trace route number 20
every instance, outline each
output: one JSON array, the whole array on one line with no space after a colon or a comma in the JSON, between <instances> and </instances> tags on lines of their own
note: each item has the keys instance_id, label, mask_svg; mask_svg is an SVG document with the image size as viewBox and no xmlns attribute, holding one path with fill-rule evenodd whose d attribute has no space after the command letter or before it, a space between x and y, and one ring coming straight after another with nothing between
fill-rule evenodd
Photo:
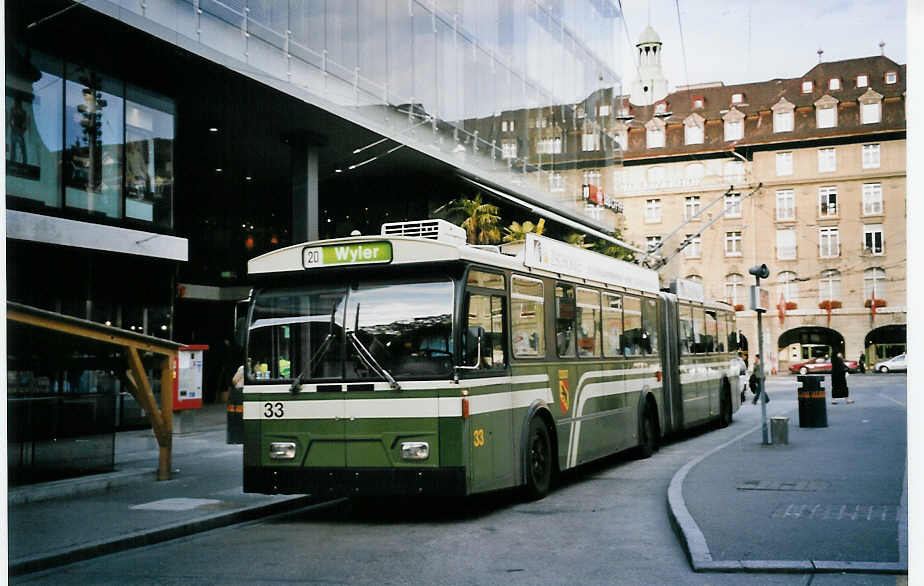
<instances>
[{"instance_id":1,"label":"route number 20","mask_svg":"<svg viewBox=\"0 0 924 586\"><path fill-rule=\"evenodd\" d=\"M270 403L272 402L268 402L264 404L264 412L263 414L265 418L282 418L284 415L284 407L282 402Z\"/></svg>"},{"instance_id":2,"label":"route number 20","mask_svg":"<svg viewBox=\"0 0 924 586\"><path fill-rule=\"evenodd\" d=\"M485 429L475 429L473 433L473 443L474 447L481 447L485 445Z\"/></svg>"}]
</instances>

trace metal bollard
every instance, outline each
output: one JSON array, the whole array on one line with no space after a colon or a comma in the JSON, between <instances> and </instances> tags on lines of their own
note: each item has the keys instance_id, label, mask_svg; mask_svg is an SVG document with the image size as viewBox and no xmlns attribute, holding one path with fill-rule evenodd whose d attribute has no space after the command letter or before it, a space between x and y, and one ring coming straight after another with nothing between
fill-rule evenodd
<instances>
[{"instance_id":1,"label":"metal bollard","mask_svg":"<svg viewBox=\"0 0 924 586\"><path fill-rule=\"evenodd\" d=\"M771 418L771 432L772 444L788 444L788 428L789 418L785 416L775 416Z\"/></svg>"}]
</instances>

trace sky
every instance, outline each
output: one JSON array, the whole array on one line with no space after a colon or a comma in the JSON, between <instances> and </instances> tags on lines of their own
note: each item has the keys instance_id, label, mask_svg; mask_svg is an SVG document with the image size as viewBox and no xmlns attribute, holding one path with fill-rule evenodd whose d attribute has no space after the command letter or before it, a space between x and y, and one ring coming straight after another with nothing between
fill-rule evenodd
<instances>
[{"instance_id":1,"label":"sky","mask_svg":"<svg viewBox=\"0 0 924 586\"><path fill-rule=\"evenodd\" d=\"M662 67L672 90L679 85L721 81L728 85L773 79L799 77L818 63L817 49L823 49L823 61L834 61L880 54L879 41L885 41L885 55L900 64L907 63L906 0L621 0L631 48L623 47L623 80L625 92L636 76L634 46L648 22L661 37L663 52ZM682 49L678 22L678 3L684 43Z\"/></svg>"}]
</instances>

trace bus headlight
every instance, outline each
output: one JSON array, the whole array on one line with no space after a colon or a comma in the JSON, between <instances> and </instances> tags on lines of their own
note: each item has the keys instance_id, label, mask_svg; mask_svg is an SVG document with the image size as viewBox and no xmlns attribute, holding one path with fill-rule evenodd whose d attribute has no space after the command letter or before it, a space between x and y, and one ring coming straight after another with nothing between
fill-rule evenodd
<instances>
[{"instance_id":1,"label":"bus headlight","mask_svg":"<svg viewBox=\"0 0 924 586\"><path fill-rule=\"evenodd\" d=\"M294 459L296 454L296 444L293 442L271 442L269 450L269 455L270 459L281 460Z\"/></svg>"},{"instance_id":2,"label":"bus headlight","mask_svg":"<svg viewBox=\"0 0 924 586\"><path fill-rule=\"evenodd\" d=\"M426 460L429 456L429 444L426 442L402 442L401 449L402 458L406 460Z\"/></svg>"}]
</instances>

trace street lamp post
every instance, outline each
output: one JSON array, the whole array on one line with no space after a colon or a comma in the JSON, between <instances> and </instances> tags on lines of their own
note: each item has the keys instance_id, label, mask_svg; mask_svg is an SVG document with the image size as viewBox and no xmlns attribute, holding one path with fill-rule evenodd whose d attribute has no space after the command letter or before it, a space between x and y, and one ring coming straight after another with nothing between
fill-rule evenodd
<instances>
[{"instance_id":1,"label":"street lamp post","mask_svg":"<svg viewBox=\"0 0 924 586\"><path fill-rule=\"evenodd\" d=\"M756 285L752 287L750 298L751 306L757 313L758 346L759 358L758 362L759 370L759 385L758 400L761 404L762 434L762 443L767 446L771 443L767 419L766 406L765 375L764 365L766 358L764 351L762 321L762 315L767 309L769 293L760 289L760 279L769 277L769 270L765 263L750 268L749 273L755 276Z\"/></svg>"}]
</instances>

